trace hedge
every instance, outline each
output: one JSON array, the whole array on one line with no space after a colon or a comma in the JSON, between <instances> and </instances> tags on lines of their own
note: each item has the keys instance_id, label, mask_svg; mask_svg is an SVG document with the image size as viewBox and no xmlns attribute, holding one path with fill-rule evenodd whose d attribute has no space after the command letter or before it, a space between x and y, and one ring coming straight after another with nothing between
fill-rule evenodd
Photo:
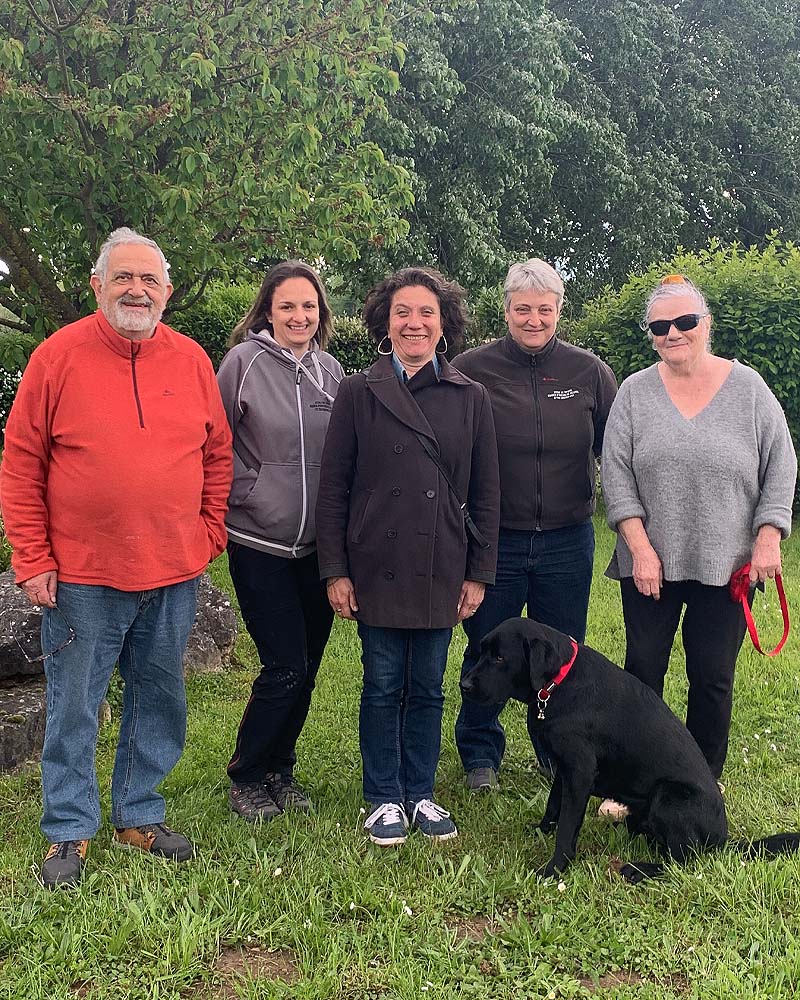
<instances>
[{"instance_id":1,"label":"hedge","mask_svg":"<svg viewBox=\"0 0 800 1000\"><path fill-rule=\"evenodd\" d=\"M721 357L734 358L755 368L764 378L784 408L795 442L800 440L800 247L773 238L763 250L736 245L724 247L713 241L707 250L681 253L630 279L618 292L608 288L600 297L588 303L570 331L574 340L588 346L608 362L620 381L630 374L650 365L656 358L653 347L639 325L647 295L663 276L672 272L686 275L704 292L712 315L712 350Z\"/></svg>"}]
</instances>

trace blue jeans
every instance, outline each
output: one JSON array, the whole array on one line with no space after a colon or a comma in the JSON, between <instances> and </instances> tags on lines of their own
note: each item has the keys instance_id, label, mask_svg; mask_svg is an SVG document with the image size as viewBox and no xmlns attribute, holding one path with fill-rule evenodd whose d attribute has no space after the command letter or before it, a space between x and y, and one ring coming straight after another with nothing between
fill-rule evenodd
<instances>
[{"instance_id":1,"label":"blue jeans","mask_svg":"<svg viewBox=\"0 0 800 1000\"><path fill-rule=\"evenodd\" d=\"M195 614L198 578L180 583L141 592L126 592L105 586L59 583L56 594L60 616L45 609L42 626L42 649L56 649L66 639L66 621L75 631L76 639L44 661L47 684L47 716L42 761L43 814L40 827L50 843L92 838L102 822L95 764L99 707L117 661L124 684L123 707L111 789L113 826L120 828L164 822L165 800L154 790L179 760L185 742L186 708L182 659Z\"/></svg>"},{"instance_id":2,"label":"blue jeans","mask_svg":"<svg viewBox=\"0 0 800 1000\"><path fill-rule=\"evenodd\" d=\"M444 700L442 685L452 629L403 629L368 626L358 622L358 630L361 641L364 676L360 708L359 731L363 770L364 799L376 805L388 802L402 803L432 797L441 744L441 723Z\"/></svg>"},{"instance_id":3,"label":"blue jeans","mask_svg":"<svg viewBox=\"0 0 800 1000\"><path fill-rule=\"evenodd\" d=\"M593 524L589 521L583 524L538 532L503 529L499 533L496 583L487 587L483 602L475 614L463 622L468 641L462 666L462 676L474 667L480 655L480 642L485 635L508 618L520 616L526 603L528 616L572 636L579 642L584 641L592 575L595 539ZM499 717L504 705L486 706L472 702L463 697L455 729L457 746L465 771L486 766L498 770L505 751L506 739Z\"/></svg>"}]
</instances>

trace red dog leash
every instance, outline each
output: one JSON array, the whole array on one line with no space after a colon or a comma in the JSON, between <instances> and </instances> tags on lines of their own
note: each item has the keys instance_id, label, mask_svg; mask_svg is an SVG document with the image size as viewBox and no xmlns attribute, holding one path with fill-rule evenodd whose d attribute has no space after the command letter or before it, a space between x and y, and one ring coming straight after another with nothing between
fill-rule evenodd
<instances>
[{"instance_id":1,"label":"red dog leash","mask_svg":"<svg viewBox=\"0 0 800 1000\"><path fill-rule=\"evenodd\" d=\"M751 583L749 576L750 570L749 562L733 573L730 582L730 591L731 599L736 603L741 603L743 609L748 631L754 646L759 653L772 657L778 654L783 647L788 637L790 629L790 621L787 603L781 575L776 573L775 581L778 592L784 627L783 636L773 650L766 652L762 650L748 599Z\"/></svg>"}]
</instances>

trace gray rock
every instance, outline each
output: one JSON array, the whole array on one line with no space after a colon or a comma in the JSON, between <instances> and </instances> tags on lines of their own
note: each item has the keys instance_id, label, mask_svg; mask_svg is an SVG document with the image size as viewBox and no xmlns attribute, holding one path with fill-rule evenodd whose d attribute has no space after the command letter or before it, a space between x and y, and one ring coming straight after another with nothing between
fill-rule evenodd
<instances>
[{"instance_id":1,"label":"gray rock","mask_svg":"<svg viewBox=\"0 0 800 1000\"><path fill-rule=\"evenodd\" d=\"M23 592L15 586L12 572L0 573L0 771L8 770L39 755L44 733L45 709L45 686L42 662L28 663L20 645L32 656L40 655L39 635L42 611L31 607ZM237 633L237 615L227 594L214 586L205 573L200 580L196 618L190 635L184 660L184 673L223 671L230 665ZM100 722L106 721L107 706L100 711Z\"/></svg>"},{"instance_id":2,"label":"gray rock","mask_svg":"<svg viewBox=\"0 0 800 1000\"><path fill-rule=\"evenodd\" d=\"M190 635L184 660L185 673L221 671L229 666L237 633L237 617L228 595L214 586L206 573L200 579L196 619ZM28 663L20 645L32 656L40 655L39 635L41 620L41 611L32 607L23 593L14 583L12 571L0 572L0 681L27 676L37 676L43 673L42 662Z\"/></svg>"},{"instance_id":3,"label":"gray rock","mask_svg":"<svg viewBox=\"0 0 800 1000\"><path fill-rule=\"evenodd\" d=\"M41 621L41 612L31 606L21 589L15 586L13 572L7 571L0 574L0 681L21 676L37 676L43 673L42 662L29 663L24 656L20 643L33 657L40 654L39 636Z\"/></svg>"},{"instance_id":4,"label":"gray rock","mask_svg":"<svg viewBox=\"0 0 800 1000\"><path fill-rule=\"evenodd\" d=\"M22 683L0 688L0 771L8 771L36 758L40 755L44 735L46 698L45 693L45 680L29 678Z\"/></svg>"}]
</instances>

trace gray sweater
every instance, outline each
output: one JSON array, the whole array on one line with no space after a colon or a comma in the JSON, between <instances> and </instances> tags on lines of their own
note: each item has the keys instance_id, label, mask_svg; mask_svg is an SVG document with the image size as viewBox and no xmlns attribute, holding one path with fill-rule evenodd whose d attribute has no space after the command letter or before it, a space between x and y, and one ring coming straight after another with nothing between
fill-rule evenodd
<instances>
[{"instance_id":1,"label":"gray sweater","mask_svg":"<svg viewBox=\"0 0 800 1000\"><path fill-rule=\"evenodd\" d=\"M666 581L695 580L708 585L725 586L734 570L749 561L757 530L764 524L776 526L785 538L791 531L791 512L798 466L786 420L780 405L757 371L735 361L728 377L710 403L691 420L683 417L670 399L655 365L625 379L610 411L605 434L602 464L602 482L608 522L614 531L621 520L637 516L643 520L648 537L661 560ZM606 575L614 579L632 576L632 556L620 535Z\"/></svg>"},{"instance_id":2,"label":"gray sweater","mask_svg":"<svg viewBox=\"0 0 800 1000\"><path fill-rule=\"evenodd\" d=\"M218 383L233 436L234 475L226 523L231 541L285 558L301 558L315 551L316 532L314 516L319 478L320 460L334 397L344 373L339 363L330 355L318 349L316 339L300 361L290 351L281 348L267 330L257 333L249 331L245 340L228 351L218 371Z\"/></svg>"}]
</instances>

